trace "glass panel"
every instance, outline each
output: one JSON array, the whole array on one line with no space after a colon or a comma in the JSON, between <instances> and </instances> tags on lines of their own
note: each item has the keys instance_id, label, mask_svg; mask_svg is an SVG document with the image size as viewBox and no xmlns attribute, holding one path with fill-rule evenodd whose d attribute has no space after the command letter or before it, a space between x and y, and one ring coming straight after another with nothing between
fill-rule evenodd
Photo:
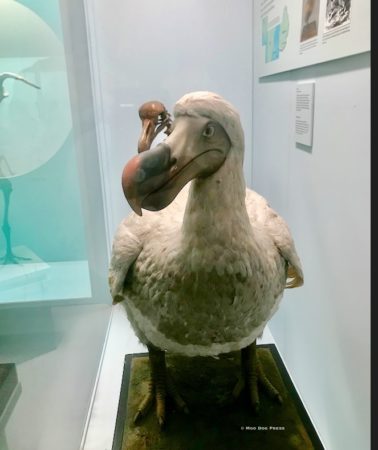
<instances>
[{"instance_id":1,"label":"glass panel","mask_svg":"<svg viewBox=\"0 0 378 450\"><path fill-rule=\"evenodd\" d=\"M14 20L13 28L1 32L1 40L8 43L7 49L2 48L0 63L2 90L0 94L0 189L3 193L0 205L2 228L0 245L3 250L0 262L0 302L47 300L69 298L83 298L91 296L84 228L79 192L79 185L74 142L72 134L72 119L65 61L59 22L55 21L56 34L43 19L51 20L53 8L57 9L57 2L49 2L41 11L41 18L30 7L41 2L31 2L28 8L15 2L5 1L4 6L6 15ZM14 32L22 26L23 39L13 39Z\"/></svg>"},{"instance_id":2,"label":"glass panel","mask_svg":"<svg viewBox=\"0 0 378 450\"><path fill-rule=\"evenodd\" d=\"M107 250L93 114L87 95L90 89L80 90L80 86L88 86L88 78L84 79L74 65L69 36L63 34L59 0L0 0L0 321L0 450L78 450L81 442L105 339L111 308L107 288ZM75 19L80 21L85 43L85 22L78 4ZM89 72L88 58L81 55L80 65ZM85 133L82 126L81 120L85 120ZM85 151L91 142L90 152Z\"/></svg>"}]
</instances>

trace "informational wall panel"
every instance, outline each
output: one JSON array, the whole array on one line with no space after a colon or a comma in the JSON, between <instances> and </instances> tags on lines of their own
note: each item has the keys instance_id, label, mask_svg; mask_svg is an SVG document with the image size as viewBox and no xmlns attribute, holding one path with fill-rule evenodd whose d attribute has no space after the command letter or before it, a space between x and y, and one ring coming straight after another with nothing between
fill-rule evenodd
<instances>
[{"instance_id":1,"label":"informational wall panel","mask_svg":"<svg viewBox=\"0 0 378 450\"><path fill-rule=\"evenodd\" d=\"M313 133L313 120L314 102L315 82L307 82L305 83L301 82L297 84L296 91L296 105L295 128L295 138L297 143L312 147Z\"/></svg>"},{"instance_id":2,"label":"informational wall panel","mask_svg":"<svg viewBox=\"0 0 378 450\"><path fill-rule=\"evenodd\" d=\"M260 44L256 45L257 59L257 70L259 78L265 76L359 53L370 50L370 2L365 0L260 0L254 3L255 28L258 32Z\"/></svg>"}]
</instances>

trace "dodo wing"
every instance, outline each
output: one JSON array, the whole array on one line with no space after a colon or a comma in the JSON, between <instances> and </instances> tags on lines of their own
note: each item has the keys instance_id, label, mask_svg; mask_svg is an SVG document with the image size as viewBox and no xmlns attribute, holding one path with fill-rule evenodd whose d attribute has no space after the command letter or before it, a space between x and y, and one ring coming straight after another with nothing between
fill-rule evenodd
<instances>
[{"instance_id":1,"label":"dodo wing","mask_svg":"<svg viewBox=\"0 0 378 450\"><path fill-rule=\"evenodd\" d=\"M110 290L113 300L113 304L123 300L122 293L124 282L130 267L137 258L142 249L142 244L138 238L123 221L119 226L114 236L109 271L109 282Z\"/></svg>"},{"instance_id":2,"label":"dodo wing","mask_svg":"<svg viewBox=\"0 0 378 450\"><path fill-rule=\"evenodd\" d=\"M252 226L256 225L266 230L279 252L288 264L287 279L286 288L292 288L302 286L304 278L300 260L297 254L294 242L287 224L284 219L275 212L269 205L264 197L247 188L246 197L246 204L247 210Z\"/></svg>"},{"instance_id":3,"label":"dodo wing","mask_svg":"<svg viewBox=\"0 0 378 450\"><path fill-rule=\"evenodd\" d=\"M289 229L285 221L271 209L273 214L271 218L267 223L268 228L276 246L281 254L288 263L286 288L293 288L303 286L303 273L300 261L296 251L294 242Z\"/></svg>"}]
</instances>

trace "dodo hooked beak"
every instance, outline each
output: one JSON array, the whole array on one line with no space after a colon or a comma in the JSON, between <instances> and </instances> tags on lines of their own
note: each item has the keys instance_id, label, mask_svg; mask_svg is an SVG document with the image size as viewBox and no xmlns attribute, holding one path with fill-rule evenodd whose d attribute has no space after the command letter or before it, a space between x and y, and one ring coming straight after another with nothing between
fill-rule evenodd
<instances>
[{"instance_id":1,"label":"dodo hooked beak","mask_svg":"<svg viewBox=\"0 0 378 450\"><path fill-rule=\"evenodd\" d=\"M158 211L169 205L188 182L197 177L204 177L216 172L225 160L231 144L228 135L220 125L212 122L210 123L208 118L200 117L181 116L176 119L173 130L166 139L154 148L146 151L141 151L126 164L122 176L122 185L124 194L130 206L136 214L142 216L142 208L152 211ZM140 140L143 144L141 148L149 147L152 132L143 128Z\"/></svg>"},{"instance_id":2,"label":"dodo hooked beak","mask_svg":"<svg viewBox=\"0 0 378 450\"><path fill-rule=\"evenodd\" d=\"M141 208L145 197L165 181L168 171L175 161L171 159L171 151L169 146L162 143L151 150L145 151L134 157L128 162L123 171L122 178L122 185L124 194L129 204L135 213L141 216L142 212Z\"/></svg>"}]
</instances>

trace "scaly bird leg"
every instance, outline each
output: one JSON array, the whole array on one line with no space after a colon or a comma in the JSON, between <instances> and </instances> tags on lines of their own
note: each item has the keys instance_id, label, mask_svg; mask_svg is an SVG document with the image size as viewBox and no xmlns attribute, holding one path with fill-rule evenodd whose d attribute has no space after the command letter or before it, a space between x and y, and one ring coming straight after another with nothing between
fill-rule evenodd
<instances>
[{"instance_id":1,"label":"scaly bird leg","mask_svg":"<svg viewBox=\"0 0 378 450\"><path fill-rule=\"evenodd\" d=\"M15 255L12 250L11 239L11 229L9 221L9 216L10 198L12 191L12 185L9 179L5 178L0 178L0 190L3 191L4 201L4 211L2 227L1 226L5 239L6 247L4 256L0 258L0 263L5 265L10 264L19 264L19 261L26 261L31 259Z\"/></svg>"},{"instance_id":2,"label":"scaly bird leg","mask_svg":"<svg viewBox=\"0 0 378 450\"><path fill-rule=\"evenodd\" d=\"M256 340L253 343L245 348L241 350L242 362L242 366L245 376L245 382L252 407L255 413L259 412L260 405L258 385L259 385L266 391L268 395L282 405L282 398L278 390L271 383L265 373L257 355L256 344ZM234 390L234 395L236 396L240 393L242 385L239 381Z\"/></svg>"},{"instance_id":3,"label":"scaly bird leg","mask_svg":"<svg viewBox=\"0 0 378 450\"><path fill-rule=\"evenodd\" d=\"M165 357L165 352L150 345L148 347L149 354L150 372L151 379L149 380L148 391L138 408L137 412L134 418L134 423L137 423L142 417L146 416L155 400L156 402L156 414L160 427L163 428L166 421L166 400L167 396L171 397L179 410L188 413L188 409L186 404L178 392L171 378L167 372Z\"/></svg>"}]
</instances>

